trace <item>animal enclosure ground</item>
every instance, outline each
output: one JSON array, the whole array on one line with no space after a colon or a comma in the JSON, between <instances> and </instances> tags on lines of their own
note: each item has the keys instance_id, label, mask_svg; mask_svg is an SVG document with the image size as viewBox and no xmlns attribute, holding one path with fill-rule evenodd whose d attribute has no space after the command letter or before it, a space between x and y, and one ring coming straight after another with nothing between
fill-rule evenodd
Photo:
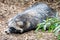
<instances>
[{"instance_id":1,"label":"animal enclosure ground","mask_svg":"<svg viewBox=\"0 0 60 40\"><path fill-rule=\"evenodd\" d=\"M10 2L8 1L8 2L5 2L6 0L4 2L0 0L0 40L57 40L56 36L55 37L53 33L48 33L48 32L41 32L40 30L39 32L36 33L33 30L29 32L27 32L23 34L10 34L10 35L5 34L4 30L7 29L8 26L7 26L7 21L8 21L8 19L12 18L13 17L18 13L22 12L23 10L26 9L27 7L30 7L35 2L31 3L32 1L26 4L24 6L23 5L21 6L21 4L20 3L16 2L16 4L13 4L13 2L10 1ZM49 4L50 7L54 8L54 9L56 9L57 11L60 11L60 6L59 6L59 3L57 3L57 5L54 5L55 3L52 2L52 3L48 3L46 2L47 4ZM11 2L11 3L10 3ZM15 2L14 2L15 3Z\"/></svg>"}]
</instances>

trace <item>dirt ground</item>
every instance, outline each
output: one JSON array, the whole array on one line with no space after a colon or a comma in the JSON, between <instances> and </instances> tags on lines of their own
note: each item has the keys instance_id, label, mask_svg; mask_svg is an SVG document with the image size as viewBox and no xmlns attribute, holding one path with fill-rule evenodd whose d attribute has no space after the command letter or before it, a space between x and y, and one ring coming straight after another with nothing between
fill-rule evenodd
<instances>
[{"instance_id":1,"label":"dirt ground","mask_svg":"<svg viewBox=\"0 0 60 40\"><path fill-rule=\"evenodd\" d=\"M24 33L25 34L12 34L8 35L4 32L5 30L5 28L6 30L8 26L7 25L8 20L13 17L17 14L22 12L28 7L29 7L34 3L36 2L33 0L28 0L30 1L26 0L27 1L22 0L18 1L20 0L15 1L17 0L0 0L0 40L57 40L56 35L55 37L53 33L43 32L40 31L36 33L32 30L32 31ZM59 7L60 2L57 2L55 1L51 3L51 0L50 2L48 1L49 2L44 1L41 2L43 2L47 3L48 5L59 12L60 10L60 5ZM42 1L40 1L38 0L36 0L40 2Z\"/></svg>"}]
</instances>

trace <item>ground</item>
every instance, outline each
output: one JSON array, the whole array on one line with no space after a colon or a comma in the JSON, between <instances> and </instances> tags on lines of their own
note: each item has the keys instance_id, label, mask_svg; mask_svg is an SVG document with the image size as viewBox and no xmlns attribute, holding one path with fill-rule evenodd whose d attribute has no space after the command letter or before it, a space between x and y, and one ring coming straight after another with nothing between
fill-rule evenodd
<instances>
[{"instance_id":1,"label":"ground","mask_svg":"<svg viewBox=\"0 0 60 40\"><path fill-rule=\"evenodd\" d=\"M30 1L26 0L26 4L24 0L21 0L21 1L16 1L16 0L14 0L12 1L12 0L0 0L0 40L57 40L56 36L53 33L49 33L49 32L42 32L42 31L39 31L36 33L36 32L34 32L34 30L31 31L29 32L27 32L23 34L10 34L10 35L8 35L4 32L6 28L7 29L8 26L7 26L8 20L13 17L19 13L23 12L24 10L27 9L27 7L30 7L32 4L36 2L34 0L30 0ZM56 2L55 1L51 3L51 1L50 2L48 1L48 2L45 1L45 3L47 3L52 8L58 11L59 12L60 8L59 4L60 4L60 2ZM43 3L44 1L42 1ZM39 1L39 0L38 1ZM27 2L28 1L28 2ZM41 1L40 1L41 2ZM20 3L21 2L21 3ZM48 3L49 2L49 3Z\"/></svg>"}]
</instances>

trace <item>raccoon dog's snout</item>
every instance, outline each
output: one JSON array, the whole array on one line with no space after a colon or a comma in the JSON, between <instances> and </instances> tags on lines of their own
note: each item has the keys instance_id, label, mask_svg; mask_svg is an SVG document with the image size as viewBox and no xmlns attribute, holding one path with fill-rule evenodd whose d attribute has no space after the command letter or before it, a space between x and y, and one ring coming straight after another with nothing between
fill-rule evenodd
<instances>
[{"instance_id":1,"label":"raccoon dog's snout","mask_svg":"<svg viewBox=\"0 0 60 40\"><path fill-rule=\"evenodd\" d=\"M8 28L10 29L5 30L5 33L9 34L12 33L16 33L14 34L21 33L21 30L17 30L13 27Z\"/></svg>"},{"instance_id":2,"label":"raccoon dog's snout","mask_svg":"<svg viewBox=\"0 0 60 40\"><path fill-rule=\"evenodd\" d=\"M5 29L5 33L7 33L7 34L15 32L16 29L12 27L8 28L6 31Z\"/></svg>"}]
</instances>

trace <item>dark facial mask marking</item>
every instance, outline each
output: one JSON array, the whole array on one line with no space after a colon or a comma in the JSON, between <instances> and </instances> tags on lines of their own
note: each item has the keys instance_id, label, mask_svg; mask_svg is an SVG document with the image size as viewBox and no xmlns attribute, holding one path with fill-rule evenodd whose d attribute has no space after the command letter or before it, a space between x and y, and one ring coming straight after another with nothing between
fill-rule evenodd
<instances>
[{"instance_id":1,"label":"dark facial mask marking","mask_svg":"<svg viewBox=\"0 0 60 40\"><path fill-rule=\"evenodd\" d=\"M19 34L21 34L21 30L18 30L13 27L10 27L9 29L10 33Z\"/></svg>"}]
</instances>

